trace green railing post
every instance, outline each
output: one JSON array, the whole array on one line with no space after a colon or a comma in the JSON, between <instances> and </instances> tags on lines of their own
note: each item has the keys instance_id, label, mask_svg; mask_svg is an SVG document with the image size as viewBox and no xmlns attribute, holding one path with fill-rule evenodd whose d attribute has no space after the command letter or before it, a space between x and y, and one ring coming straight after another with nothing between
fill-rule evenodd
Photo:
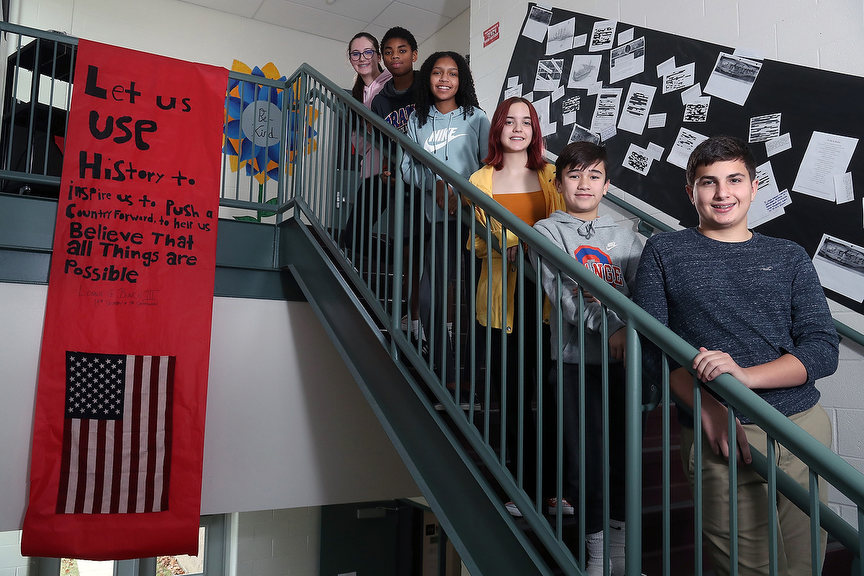
<instances>
[{"instance_id":1,"label":"green railing post","mask_svg":"<svg viewBox=\"0 0 864 576\"><path fill-rule=\"evenodd\" d=\"M401 312L404 240L404 226L403 219L397 215L404 215L405 197L405 185L402 178L396 178L394 189L395 196L393 209L397 217L394 218L393 243L393 264L394 268L392 293L393 297L390 318L390 329L394 334L401 330ZM401 146L396 144L396 166L401 166L404 152ZM391 339L391 353L396 359L398 356L398 348L395 341ZM411 327L409 322L408 330L410 334Z\"/></svg>"},{"instance_id":2,"label":"green railing post","mask_svg":"<svg viewBox=\"0 0 864 576\"><path fill-rule=\"evenodd\" d=\"M768 550L769 572L769 576L778 576L778 536L777 523L778 515L776 494L777 496L777 472L776 449L773 438L769 435L766 436L766 458L769 464L767 480L769 500L769 518L768 531L769 545Z\"/></svg>"},{"instance_id":3,"label":"green railing post","mask_svg":"<svg viewBox=\"0 0 864 576\"><path fill-rule=\"evenodd\" d=\"M626 369L625 402L626 425L625 434L625 468L626 472L625 519L626 528L625 543L627 554L625 568L626 576L641 576L642 524L641 518L642 512L642 468L641 464L642 448L642 437L641 412L642 408L641 387L641 348L638 335L632 324L628 323L626 327L626 352L627 364Z\"/></svg>"},{"instance_id":4,"label":"green railing post","mask_svg":"<svg viewBox=\"0 0 864 576\"><path fill-rule=\"evenodd\" d=\"M728 456L728 474L729 508L728 512L729 528L730 562L730 576L738 576L738 516L737 495L738 473L738 452L736 418L734 409L730 407L727 412Z\"/></svg>"},{"instance_id":5,"label":"green railing post","mask_svg":"<svg viewBox=\"0 0 864 576\"><path fill-rule=\"evenodd\" d=\"M304 173L304 163L305 151L304 147L306 114L305 96L308 82L306 72L299 74L296 81L298 88L296 92L297 96L294 100L293 105L301 109L291 111L292 131L292 147L294 151L293 164L293 189L294 197L308 200L305 196L303 177ZM294 93L294 84L289 81L289 89Z\"/></svg>"}]
</instances>

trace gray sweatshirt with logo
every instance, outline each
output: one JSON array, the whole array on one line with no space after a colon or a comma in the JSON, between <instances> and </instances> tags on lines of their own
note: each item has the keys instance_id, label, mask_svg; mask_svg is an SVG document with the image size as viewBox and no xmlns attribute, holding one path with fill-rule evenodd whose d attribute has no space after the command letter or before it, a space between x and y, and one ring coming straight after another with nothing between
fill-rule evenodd
<instances>
[{"instance_id":1,"label":"gray sweatshirt with logo","mask_svg":"<svg viewBox=\"0 0 864 576\"><path fill-rule=\"evenodd\" d=\"M538 221L533 227L576 260L629 298L642 250L642 243L633 228L619 225L610 216L601 216L593 220L585 221L558 210L545 219ZM562 274L561 302L562 336L563 345L562 362L576 364L580 362L578 323L585 322L585 363L598 364L603 361L601 326L603 310L600 304L595 302L584 306L584 316L579 317L578 297L573 291L578 285L571 277ZM557 340L558 304L556 270L544 263L542 267L542 280L544 289L554 308L550 318L552 337L552 358L557 359L559 344ZM607 338L626 324L611 310L607 310Z\"/></svg>"},{"instance_id":2,"label":"gray sweatshirt with logo","mask_svg":"<svg viewBox=\"0 0 864 576\"><path fill-rule=\"evenodd\" d=\"M467 178L482 166L482 160L487 156L490 124L484 111L476 107L465 117L462 106L446 114L440 112L432 105L427 121L423 126L419 126L416 112L409 117L406 135L432 154L456 172ZM440 178L420 162L413 159L409 154L404 154L401 168L405 181L425 190L424 199L427 218L439 222L451 216L437 206L434 196L435 181Z\"/></svg>"}]
</instances>

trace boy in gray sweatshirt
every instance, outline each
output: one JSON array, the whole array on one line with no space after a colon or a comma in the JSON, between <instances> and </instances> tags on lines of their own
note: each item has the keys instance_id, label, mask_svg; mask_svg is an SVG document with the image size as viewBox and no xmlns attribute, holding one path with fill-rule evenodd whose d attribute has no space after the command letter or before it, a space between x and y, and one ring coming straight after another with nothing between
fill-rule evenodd
<instances>
[{"instance_id":1,"label":"boy in gray sweatshirt","mask_svg":"<svg viewBox=\"0 0 864 576\"><path fill-rule=\"evenodd\" d=\"M623 321L611 310L606 310L609 358L603 358L601 328L603 308L589 293L583 292L585 300L584 315L579 317L578 290L575 280L562 275L560 303L558 298L557 271L544 264L542 268L543 287L553 306L551 317L551 354L554 365L549 374L550 388L557 390L557 359L560 352L563 387L564 441L565 468L564 496L574 500L579 497L579 440L583 433L585 441L586 542L588 550L586 570L589 576L603 574L603 468L596 464L603 461L602 364L608 361L610 495L610 526L609 559L612 575L623 574L624 558L624 375L623 361L626 339ZM629 296L642 249L638 236L631 228L619 226L610 216L598 216L599 203L608 190L607 157L605 148L588 142L574 142L563 148L556 162L556 184L567 211L559 210L534 225L535 229L623 294ZM580 433L579 410L579 363L585 363L585 429ZM584 358L579 355L579 323L585 326ZM561 508L572 510L571 505L564 499ZM557 341L559 321L561 325L562 342Z\"/></svg>"}]
</instances>

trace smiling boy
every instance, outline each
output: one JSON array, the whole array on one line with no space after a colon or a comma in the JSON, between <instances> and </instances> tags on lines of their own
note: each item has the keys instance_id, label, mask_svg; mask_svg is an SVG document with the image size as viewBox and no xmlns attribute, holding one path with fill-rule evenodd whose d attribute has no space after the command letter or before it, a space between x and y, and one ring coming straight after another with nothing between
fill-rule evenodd
<instances>
[{"instance_id":1,"label":"smiling boy","mask_svg":"<svg viewBox=\"0 0 864 576\"><path fill-rule=\"evenodd\" d=\"M401 27L393 27L386 32L381 42L381 49L384 65L392 76L372 102L371 110L384 119L392 126L403 133L406 131L408 118L415 107L415 97L413 91L415 76L413 65L417 60L418 54L418 47L414 35L406 29Z\"/></svg>"},{"instance_id":2,"label":"smiling boy","mask_svg":"<svg viewBox=\"0 0 864 576\"><path fill-rule=\"evenodd\" d=\"M826 446L831 446L831 424L818 402L820 395L814 381L837 370L838 339L819 279L804 249L790 241L764 236L747 228L747 212L757 192L755 161L747 145L736 138L719 136L706 140L692 151L686 170L686 191L698 214L698 227L654 236L648 240L640 262L634 293L634 301L699 350L689 367L671 366L670 385L680 407L682 463L692 485L695 475L692 408L694 400L694 376L706 384L725 372L731 375ZM729 486L728 463L729 448L727 407L705 387L700 388L703 441L710 449L703 452L702 473L705 547L718 574L730 574ZM750 468L750 446L766 453L766 433L738 412L735 441L744 464L737 472L739 575L768 574L768 509L766 481ZM778 574L811 574L809 519L794 505L778 494ZM787 450L779 450L778 466L807 489L810 470ZM820 482L820 499L826 500L827 486ZM825 534L823 530L820 557L824 554Z\"/></svg>"},{"instance_id":3,"label":"smiling boy","mask_svg":"<svg viewBox=\"0 0 864 576\"><path fill-rule=\"evenodd\" d=\"M560 305L558 298L558 272L543 264L542 277L544 291L555 309L550 316L552 368L549 375L550 389L557 389L557 359L560 351L563 387L564 441L565 466L564 479L564 496L575 500L579 495L580 429L579 416L579 363L585 363L585 463L603 462L603 364L608 362L610 495L610 532L609 553L612 576L623 575L625 502L624 435L624 371L623 362L626 339L625 323L612 311L606 310L609 358L604 357L601 327L604 309L590 294L585 293L584 317L579 315L578 288L573 279L562 275ZM566 211L558 210L534 225L536 230L624 295L629 296L641 251L641 243L632 228L620 226L609 216L599 216L599 205L609 186L606 148L588 142L574 142L564 147L556 162L556 186L563 199ZM603 575L603 466L586 465L586 541L588 552L586 573L590 576ZM583 322L585 326L584 356L580 355L579 326ZM563 341L557 340L559 322Z\"/></svg>"}]
</instances>

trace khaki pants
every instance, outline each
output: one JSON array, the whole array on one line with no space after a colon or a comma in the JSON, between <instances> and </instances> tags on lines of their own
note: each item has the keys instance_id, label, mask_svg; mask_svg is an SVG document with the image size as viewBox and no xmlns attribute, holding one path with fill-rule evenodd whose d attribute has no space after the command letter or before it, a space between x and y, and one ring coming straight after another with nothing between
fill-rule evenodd
<instances>
[{"instance_id":1,"label":"khaki pants","mask_svg":"<svg viewBox=\"0 0 864 576\"><path fill-rule=\"evenodd\" d=\"M769 519L767 481L747 466L739 464L737 472L738 534L738 575L743 576L769 574L768 558L769 538L768 525ZM718 575L730 575L729 496L728 462L721 456L714 455L703 436L703 461L702 465L704 550L711 558ZM776 497L778 526L778 575L811 575L810 519L799 508L778 493ZM788 418L825 445L830 447L832 434L829 419L821 405L817 404L811 408ZM805 488L809 490L809 468L784 447L775 443L775 453L778 467ZM682 463L692 488L694 484L694 429L681 426L681 449ZM750 445L765 455L767 438L764 431L755 425L747 424L744 428ZM820 539L820 573L827 537L826 531L821 530ZM820 501L827 502L827 482L821 479L819 485Z\"/></svg>"}]
</instances>

